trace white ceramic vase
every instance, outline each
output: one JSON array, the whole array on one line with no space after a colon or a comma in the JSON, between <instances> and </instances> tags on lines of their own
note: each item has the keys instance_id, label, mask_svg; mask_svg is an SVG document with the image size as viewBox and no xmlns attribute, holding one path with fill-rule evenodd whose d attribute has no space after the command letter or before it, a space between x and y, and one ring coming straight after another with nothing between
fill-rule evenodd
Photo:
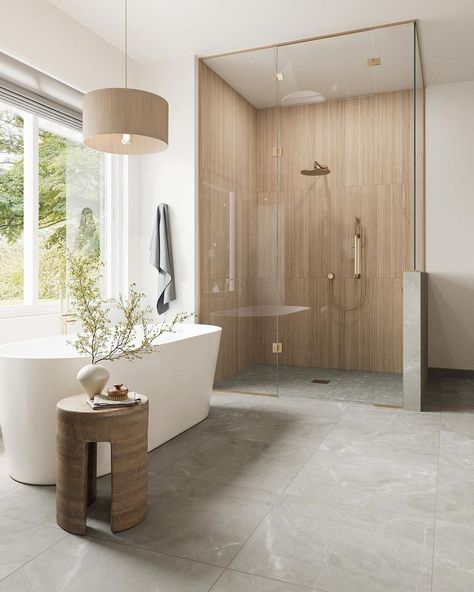
<instances>
[{"instance_id":1,"label":"white ceramic vase","mask_svg":"<svg viewBox=\"0 0 474 592\"><path fill-rule=\"evenodd\" d=\"M110 376L109 372L105 367L98 364L88 364L78 371L77 378L87 396L92 401L96 395L101 393L107 384Z\"/></svg>"}]
</instances>

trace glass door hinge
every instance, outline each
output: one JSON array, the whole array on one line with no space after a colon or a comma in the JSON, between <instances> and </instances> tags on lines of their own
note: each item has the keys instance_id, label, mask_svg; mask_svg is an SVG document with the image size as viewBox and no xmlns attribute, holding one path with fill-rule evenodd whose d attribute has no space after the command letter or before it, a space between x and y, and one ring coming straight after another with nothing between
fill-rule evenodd
<instances>
[{"instance_id":1,"label":"glass door hinge","mask_svg":"<svg viewBox=\"0 0 474 592\"><path fill-rule=\"evenodd\" d=\"M274 342L272 345L272 353L279 354L283 353L282 352L282 343L278 342Z\"/></svg>"}]
</instances>

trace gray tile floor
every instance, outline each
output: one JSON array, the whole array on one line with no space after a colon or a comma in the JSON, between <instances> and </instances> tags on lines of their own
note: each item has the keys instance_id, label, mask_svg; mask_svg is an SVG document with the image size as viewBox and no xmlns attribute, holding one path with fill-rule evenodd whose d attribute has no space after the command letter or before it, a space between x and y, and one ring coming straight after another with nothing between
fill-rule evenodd
<instances>
[{"instance_id":1,"label":"gray tile floor","mask_svg":"<svg viewBox=\"0 0 474 592\"><path fill-rule=\"evenodd\" d=\"M442 379L433 384L427 407L433 411L416 414L357 403L301 397L276 398L216 393L208 419L150 454L150 504L146 521L134 529L113 535L108 528L110 478L99 479L99 497L90 509L86 537L67 535L55 525L54 487L30 487L10 481L6 473L4 456L0 455L0 592L258 592L467 592L474 589L474 381Z\"/></svg>"},{"instance_id":2,"label":"gray tile floor","mask_svg":"<svg viewBox=\"0 0 474 592\"><path fill-rule=\"evenodd\" d=\"M291 397L307 397L328 400L337 400L399 407L403 406L402 374L392 373L382 373L324 368L298 367L280 365L278 369L278 392L280 396ZM216 389L261 394L276 394L277 375L276 366L263 364L243 369L238 373L216 384ZM314 379L330 380L328 384L312 383Z\"/></svg>"}]
</instances>

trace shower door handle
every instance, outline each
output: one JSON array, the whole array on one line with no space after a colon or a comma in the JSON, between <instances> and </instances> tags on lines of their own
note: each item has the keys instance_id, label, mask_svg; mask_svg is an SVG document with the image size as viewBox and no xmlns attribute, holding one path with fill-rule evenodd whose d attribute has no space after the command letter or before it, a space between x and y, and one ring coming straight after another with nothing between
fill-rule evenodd
<instances>
[{"instance_id":1,"label":"shower door handle","mask_svg":"<svg viewBox=\"0 0 474 592\"><path fill-rule=\"evenodd\" d=\"M354 278L361 278L361 235L357 232L354 236Z\"/></svg>"}]
</instances>

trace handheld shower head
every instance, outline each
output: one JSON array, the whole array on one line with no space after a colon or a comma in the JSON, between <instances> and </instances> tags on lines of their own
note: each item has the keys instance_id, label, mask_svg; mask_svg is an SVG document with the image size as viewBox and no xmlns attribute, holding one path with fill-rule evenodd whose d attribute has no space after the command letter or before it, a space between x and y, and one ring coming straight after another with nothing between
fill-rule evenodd
<instances>
[{"instance_id":1,"label":"handheld shower head","mask_svg":"<svg viewBox=\"0 0 474 592\"><path fill-rule=\"evenodd\" d=\"M318 176L325 175L330 173L330 170L328 166L320 164L319 162L315 161L314 164L313 169L305 169L300 172L302 175L311 176Z\"/></svg>"}]
</instances>

